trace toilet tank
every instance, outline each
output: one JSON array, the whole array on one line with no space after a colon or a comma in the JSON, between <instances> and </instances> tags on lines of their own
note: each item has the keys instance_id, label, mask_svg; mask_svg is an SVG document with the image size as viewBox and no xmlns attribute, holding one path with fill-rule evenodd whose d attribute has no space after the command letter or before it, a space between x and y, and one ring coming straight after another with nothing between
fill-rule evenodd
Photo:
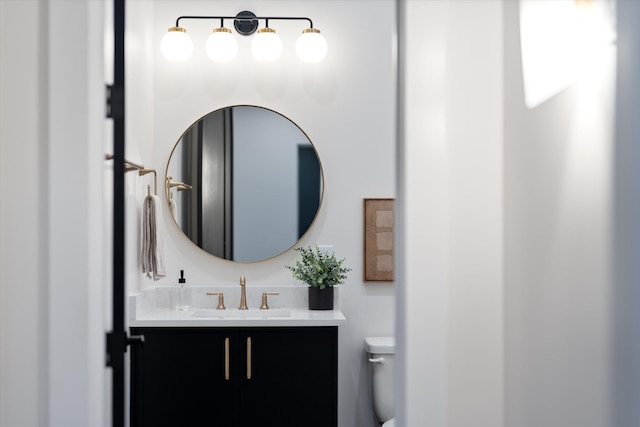
<instances>
[{"instance_id":1,"label":"toilet tank","mask_svg":"<svg viewBox=\"0 0 640 427\"><path fill-rule=\"evenodd\" d=\"M369 360L371 365L372 395L374 412L381 422L385 422L395 416L395 337L369 337L365 339L365 349L369 356Z\"/></svg>"}]
</instances>

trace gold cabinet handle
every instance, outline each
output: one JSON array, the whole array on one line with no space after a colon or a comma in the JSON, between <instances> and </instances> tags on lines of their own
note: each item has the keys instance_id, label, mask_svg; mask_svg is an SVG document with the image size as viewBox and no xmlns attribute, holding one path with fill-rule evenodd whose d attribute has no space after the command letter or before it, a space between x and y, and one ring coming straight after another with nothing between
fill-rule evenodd
<instances>
[{"instance_id":1,"label":"gold cabinet handle","mask_svg":"<svg viewBox=\"0 0 640 427\"><path fill-rule=\"evenodd\" d=\"M224 366L225 380L229 380L230 379L230 375L229 346L229 337L225 338L225 345L224 343L225 349L225 357Z\"/></svg>"},{"instance_id":2,"label":"gold cabinet handle","mask_svg":"<svg viewBox=\"0 0 640 427\"><path fill-rule=\"evenodd\" d=\"M247 337L247 379L250 380L252 375L252 363L251 358L252 348L251 337Z\"/></svg>"}]
</instances>

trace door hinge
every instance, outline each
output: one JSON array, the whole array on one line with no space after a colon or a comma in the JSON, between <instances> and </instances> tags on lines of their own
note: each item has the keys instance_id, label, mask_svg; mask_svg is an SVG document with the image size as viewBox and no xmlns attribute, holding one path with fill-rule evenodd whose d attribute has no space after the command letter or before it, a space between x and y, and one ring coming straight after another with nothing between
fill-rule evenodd
<instances>
[{"instance_id":1,"label":"door hinge","mask_svg":"<svg viewBox=\"0 0 640 427\"><path fill-rule=\"evenodd\" d=\"M106 85L106 117L114 119L122 119L124 116L124 88L120 85Z\"/></svg>"}]
</instances>

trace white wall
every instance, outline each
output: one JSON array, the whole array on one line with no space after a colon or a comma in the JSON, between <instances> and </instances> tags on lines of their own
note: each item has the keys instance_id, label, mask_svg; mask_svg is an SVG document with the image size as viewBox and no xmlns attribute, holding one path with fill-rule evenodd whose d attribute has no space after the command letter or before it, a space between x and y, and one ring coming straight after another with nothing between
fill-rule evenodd
<instances>
[{"instance_id":1,"label":"white wall","mask_svg":"<svg viewBox=\"0 0 640 427\"><path fill-rule=\"evenodd\" d=\"M637 253L637 231L632 219L637 208L636 149L637 121L634 116L637 57L632 51L638 9L623 1L625 54L620 72L618 142L614 138L615 45L600 51L577 83L537 108L529 111L524 104L517 2L476 1L458 2L401 1L405 44L404 89L400 105L406 125L401 129L403 167L398 191L403 209L404 273L399 290L399 320L404 372L399 388L405 406L399 425L450 426L625 426L638 424L636 361L638 337L633 306L638 273L631 255ZM614 224L614 213L622 224Z\"/></svg>"},{"instance_id":2,"label":"white wall","mask_svg":"<svg viewBox=\"0 0 640 427\"><path fill-rule=\"evenodd\" d=\"M4 427L39 426L47 419L48 400L47 331L47 280L45 271L34 267L48 263L48 226L46 194L47 190L47 149L41 135L45 132L47 119L46 99L40 91L46 77L42 52L46 52L44 37L38 31L39 21L48 19L41 2L15 2L0 2L0 23L9 32L24 32L23 46L31 46L31 50L16 46L8 37L0 37L0 56L2 67L0 78L0 193L3 201L0 206L0 318L0 424ZM21 14L40 18L20 23L15 17ZM16 64L15 68L7 69L6 63ZM24 169L30 163L41 167ZM15 114L21 108L27 111L22 114ZM17 259L12 258L15 253L21 256ZM23 159L23 165L15 159Z\"/></svg>"},{"instance_id":3,"label":"white wall","mask_svg":"<svg viewBox=\"0 0 640 427\"><path fill-rule=\"evenodd\" d=\"M398 18L399 42L399 85L398 168L398 215L399 285L397 291L397 338L398 377L397 422L399 426L444 426L446 421L446 319L447 315L446 264L445 252L448 238L446 207L447 201L446 181L445 110L444 100L445 72L445 40L446 4L441 2L399 1Z\"/></svg>"},{"instance_id":4,"label":"white wall","mask_svg":"<svg viewBox=\"0 0 640 427\"><path fill-rule=\"evenodd\" d=\"M158 193L162 194L166 165L159 165L152 160L156 149L154 142L154 117L155 107L153 94L154 88L154 53L157 46L153 39L154 26L151 17L153 13L153 0L126 1L125 77L126 83L126 146L125 159L157 170ZM152 173L141 177L135 172L125 173L125 198L126 208L125 219L126 231L125 242L126 268L125 272L127 291L138 289L138 282L142 280L140 262L140 229L142 202L147 193L147 185L155 186Z\"/></svg>"},{"instance_id":5,"label":"white wall","mask_svg":"<svg viewBox=\"0 0 640 427\"><path fill-rule=\"evenodd\" d=\"M370 427L374 424L370 400L368 368L363 351L364 336L394 334L394 283L363 283L363 197L395 197L395 114L393 44L395 5L393 1L340 1L340 15L325 1L253 1L243 2L242 7L233 1L217 1L213 10L211 4L197 1L165 2L142 2L141 8L152 9L152 34L148 34L149 19L140 27L129 24L130 37L146 47L141 57L152 58L151 63L131 57L129 68L128 93L140 94L139 109L128 108L128 119L139 127L129 140L132 160L157 169L162 180L171 150L183 131L204 114L219 108L236 104L253 104L279 111L300 126L313 142L321 160L325 179L325 195L320 212L311 230L302 241L302 245L333 245L338 257L345 257L352 270L347 284L339 289L339 304L347 319L347 325L340 328L339 425ZM309 16L327 39L330 51L324 61L317 65L301 64L295 55L295 41L303 28L292 22L271 22L285 44L285 54L276 64L258 65L249 54L250 38L241 38L239 56L229 65L217 65L209 60L204 51L204 44L213 24L199 21L181 21L194 41L194 53L188 63L170 64L159 53L159 41L178 16L189 14L235 15L244 9L273 16ZM188 284L236 287L240 275L246 275L248 286L288 285L297 286L284 266L292 263L296 255L291 251L261 263L234 263L214 258L196 248L170 221L164 229L168 277L155 283L139 275L138 259L129 257L128 276L137 275L135 280L129 282L131 292L154 285L173 286L181 269L185 270ZM147 181L136 177L130 192L140 205ZM135 224L139 217L136 212L128 223L131 253L137 250ZM364 9L367 20L354 20ZM149 81L153 81L153 91L147 91ZM129 8L138 8L138 2L132 2Z\"/></svg>"},{"instance_id":6,"label":"white wall","mask_svg":"<svg viewBox=\"0 0 640 427\"><path fill-rule=\"evenodd\" d=\"M502 425L503 377L503 277L502 157L503 123L502 20L502 3L498 1L469 2L454 2L449 6L448 27L446 34L446 135L449 201L448 206L449 240L446 252L448 269L448 367L447 372L448 426L478 426L494 427Z\"/></svg>"},{"instance_id":7,"label":"white wall","mask_svg":"<svg viewBox=\"0 0 640 427\"><path fill-rule=\"evenodd\" d=\"M612 341L612 310L613 174L615 70L615 45L591 47L591 60L573 85L534 109L528 109L524 104L517 3L505 3L504 37L505 45L504 235L506 398L506 424L526 427L595 426L612 425Z\"/></svg>"},{"instance_id":8,"label":"white wall","mask_svg":"<svg viewBox=\"0 0 640 427\"><path fill-rule=\"evenodd\" d=\"M0 423L1 427L70 426L103 426L107 371L105 367L103 292L102 178L104 162L102 140L104 117L104 84L102 62L103 3L69 1L45 2L2 1L0 5L0 23L12 34L20 34L20 43L13 37L0 37L0 200L0 357Z\"/></svg>"},{"instance_id":9,"label":"white wall","mask_svg":"<svg viewBox=\"0 0 640 427\"><path fill-rule=\"evenodd\" d=\"M405 119L402 152L405 165L401 179L404 231L404 268L398 312L404 314L404 330L400 330L404 370L399 392L406 398L399 422L404 426L481 426L494 427L502 425L503 379L502 294L502 176L501 172L502 154L502 4L496 1L450 2L405 1L403 6L401 26L406 47L401 64L404 89L401 101Z\"/></svg>"}]
</instances>

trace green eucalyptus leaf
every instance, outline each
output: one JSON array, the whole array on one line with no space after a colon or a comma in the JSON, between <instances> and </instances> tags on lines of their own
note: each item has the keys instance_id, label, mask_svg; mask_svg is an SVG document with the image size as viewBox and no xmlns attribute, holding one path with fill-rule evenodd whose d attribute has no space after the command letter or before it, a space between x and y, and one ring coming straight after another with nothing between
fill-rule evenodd
<instances>
[{"instance_id":1,"label":"green eucalyptus leaf","mask_svg":"<svg viewBox=\"0 0 640 427\"><path fill-rule=\"evenodd\" d=\"M322 289L326 287L336 286L344 283L347 278L347 274L351 269L343 266L345 259L338 260L333 253L322 252L317 246L315 248L309 247L298 247L293 250L300 252L300 258L295 261L294 266L285 266L292 274L294 278L308 285Z\"/></svg>"}]
</instances>

